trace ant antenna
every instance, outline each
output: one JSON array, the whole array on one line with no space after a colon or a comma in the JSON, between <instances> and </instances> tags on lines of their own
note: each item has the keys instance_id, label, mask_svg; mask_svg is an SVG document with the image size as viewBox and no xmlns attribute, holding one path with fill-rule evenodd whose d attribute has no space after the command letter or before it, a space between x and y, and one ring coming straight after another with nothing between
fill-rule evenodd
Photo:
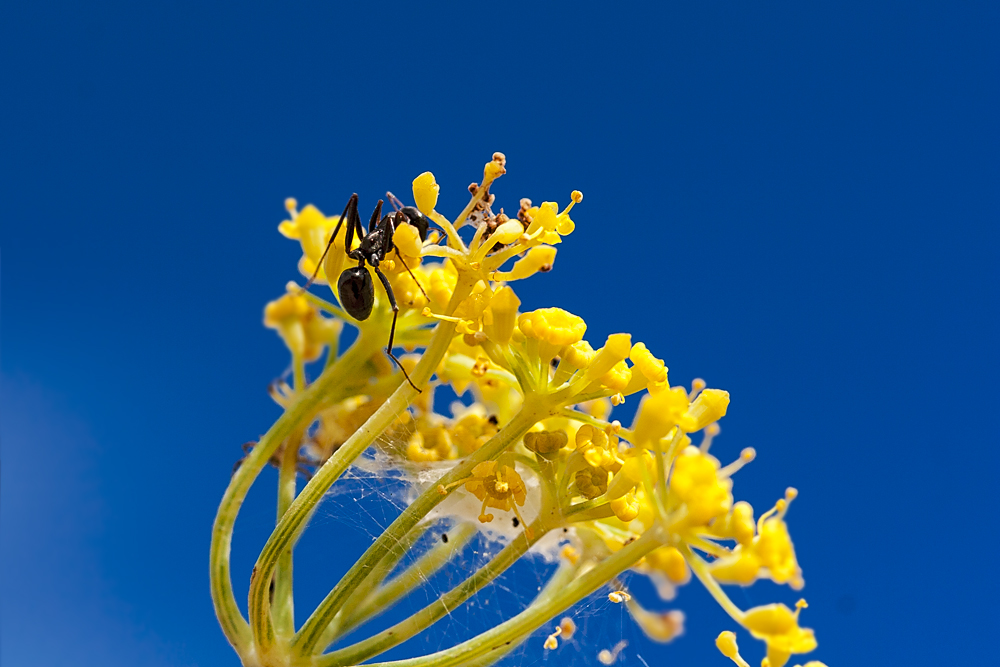
<instances>
[{"instance_id":1,"label":"ant antenna","mask_svg":"<svg viewBox=\"0 0 1000 667\"><path fill-rule=\"evenodd\" d=\"M402 202L391 192L387 191L386 196L392 206L393 206L394 210L398 212L402 210L403 206Z\"/></svg>"}]
</instances>

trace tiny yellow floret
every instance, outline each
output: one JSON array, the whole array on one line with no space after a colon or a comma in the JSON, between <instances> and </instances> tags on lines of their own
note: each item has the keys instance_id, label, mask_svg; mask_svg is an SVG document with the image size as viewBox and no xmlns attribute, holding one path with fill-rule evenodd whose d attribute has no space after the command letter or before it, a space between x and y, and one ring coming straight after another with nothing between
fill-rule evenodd
<instances>
[{"instance_id":1,"label":"tiny yellow floret","mask_svg":"<svg viewBox=\"0 0 1000 667\"><path fill-rule=\"evenodd\" d=\"M704 389L691 404L687 414L688 419L682 420L682 428L688 432L695 432L722 418L726 413L730 400L729 393L725 391L716 389Z\"/></svg>"},{"instance_id":2,"label":"tiny yellow floret","mask_svg":"<svg viewBox=\"0 0 1000 667\"><path fill-rule=\"evenodd\" d=\"M716 645L722 654L741 667L749 667L749 664L740 656L735 634L730 631L723 631L716 639Z\"/></svg>"},{"instance_id":3,"label":"tiny yellow floret","mask_svg":"<svg viewBox=\"0 0 1000 667\"><path fill-rule=\"evenodd\" d=\"M413 180L412 187L414 199L418 209L425 215L429 214L433 212L437 202L440 188L435 179L434 174L429 171L422 173Z\"/></svg>"},{"instance_id":4,"label":"tiny yellow floret","mask_svg":"<svg viewBox=\"0 0 1000 667\"><path fill-rule=\"evenodd\" d=\"M678 423L687 411L689 406L687 394L683 387L675 387L667 391L663 391L649 395L640 404L634 428L636 444L645 446L667 435Z\"/></svg>"}]
</instances>

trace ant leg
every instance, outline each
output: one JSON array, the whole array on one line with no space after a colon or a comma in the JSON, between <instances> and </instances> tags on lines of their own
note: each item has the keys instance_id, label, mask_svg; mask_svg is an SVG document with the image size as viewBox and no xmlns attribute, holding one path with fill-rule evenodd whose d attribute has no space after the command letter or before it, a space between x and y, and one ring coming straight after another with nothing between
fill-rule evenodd
<instances>
[{"instance_id":1,"label":"ant leg","mask_svg":"<svg viewBox=\"0 0 1000 667\"><path fill-rule=\"evenodd\" d=\"M383 204L383 200L379 199L372 215L367 232L359 227L359 237L363 237L367 235L367 233L375 230L381 217L381 209Z\"/></svg>"},{"instance_id":2,"label":"ant leg","mask_svg":"<svg viewBox=\"0 0 1000 667\"><path fill-rule=\"evenodd\" d=\"M397 247L395 250L398 258L401 264L402 264L416 284L427 301L430 302L430 299L426 292L422 286L404 260Z\"/></svg>"},{"instance_id":3,"label":"ant leg","mask_svg":"<svg viewBox=\"0 0 1000 667\"><path fill-rule=\"evenodd\" d=\"M409 266L407 265L399 251L398 247L393 244L393 240L395 232L399 225L407 222L405 214L400 211L397 211L394 218L387 217L391 232L385 235L383 250L383 256L394 249L398 258L418 287L425 298L429 302L430 300L426 292L416 278Z\"/></svg>"},{"instance_id":4,"label":"ant leg","mask_svg":"<svg viewBox=\"0 0 1000 667\"><path fill-rule=\"evenodd\" d=\"M355 192L351 197L335 228L325 249L318 262L313 274L309 279L301 291L305 291L316 279L326 257L345 219L348 218L347 239L345 246L345 250L349 253L353 240L354 222L358 217L357 208L358 196Z\"/></svg>"},{"instance_id":5,"label":"ant leg","mask_svg":"<svg viewBox=\"0 0 1000 667\"><path fill-rule=\"evenodd\" d=\"M391 308L393 312L393 319L390 331L389 339L386 350L387 355L393 360L400 369L407 381L416 391L421 392L421 390L413 383L405 369L399 360L392 352L395 328L398 316L398 306L387 278L378 267L373 267L374 271L381 281L389 299Z\"/></svg>"}]
</instances>

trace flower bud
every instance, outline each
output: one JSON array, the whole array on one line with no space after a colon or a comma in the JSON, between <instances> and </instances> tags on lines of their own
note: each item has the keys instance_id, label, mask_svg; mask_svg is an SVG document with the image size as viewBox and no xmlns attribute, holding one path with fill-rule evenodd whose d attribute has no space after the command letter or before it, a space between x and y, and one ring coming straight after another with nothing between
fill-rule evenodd
<instances>
[{"instance_id":1,"label":"flower bud","mask_svg":"<svg viewBox=\"0 0 1000 667\"><path fill-rule=\"evenodd\" d=\"M716 389L704 389L689 407L687 418L682 423L683 430L690 432L698 431L725 416L730 400L728 392Z\"/></svg>"},{"instance_id":2,"label":"flower bud","mask_svg":"<svg viewBox=\"0 0 1000 667\"><path fill-rule=\"evenodd\" d=\"M426 215L432 213L438 200L439 186L436 182L433 174L430 171L424 172L414 179L412 185L414 200L419 210Z\"/></svg>"},{"instance_id":3,"label":"flower bud","mask_svg":"<svg viewBox=\"0 0 1000 667\"><path fill-rule=\"evenodd\" d=\"M683 387L675 387L667 391L663 391L647 396L640 405L634 429L636 444L646 445L662 438L674 428L687 410L688 404L687 394Z\"/></svg>"}]
</instances>

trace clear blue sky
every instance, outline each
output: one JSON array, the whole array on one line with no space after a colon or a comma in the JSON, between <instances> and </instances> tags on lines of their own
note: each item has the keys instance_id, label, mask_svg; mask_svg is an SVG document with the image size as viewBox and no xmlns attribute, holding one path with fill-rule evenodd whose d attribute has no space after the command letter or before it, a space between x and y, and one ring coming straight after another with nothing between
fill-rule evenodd
<instances>
[{"instance_id":1,"label":"clear blue sky","mask_svg":"<svg viewBox=\"0 0 1000 667\"><path fill-rule=\"evenodd\" d=\"M507 153L509 173L493 190L509 209L522 197L564 199L576 187L586 194L554 270L519 291L527 309L557 304L587 319L592 341L625 329L666 359L675 383L701 376L733 393L719 456L754 445L760 458L737 479L737 494L764 508L792 483L802 492L788 516L807 581L807 622L820 636L819 658L835 666L985 664L996 656L986 638L1000 627L996 549L998 270L998 35L998 5L984 2L883 2L649 3L644 6L534 3L296 4L6 2L0 10L0 196L2 200L2 501L0 505L0 659L7 665L238 665L214 620L208 593L207 558L211 520L241 444L263 432L277 413L264 388L288 363L280 341L260 325L262 306L294 278L298 249L275 232L288 195L338 214L351 191L371 202L387 189L404 193L415 174L431 169L443 187L441 210L457 208L493 150ZM688 635L663 649L634 638L632 649L652 664L726 665L709 640L730 625L694 583L678 599L688 616ZM250 499L235 546L234 567L247 574L274 512L269 489ZM315 599L345 563L332 521L316 526L315 545ZM743 605L796 596L764 588L736 596Z\"/></svg>"}]
</instances>

